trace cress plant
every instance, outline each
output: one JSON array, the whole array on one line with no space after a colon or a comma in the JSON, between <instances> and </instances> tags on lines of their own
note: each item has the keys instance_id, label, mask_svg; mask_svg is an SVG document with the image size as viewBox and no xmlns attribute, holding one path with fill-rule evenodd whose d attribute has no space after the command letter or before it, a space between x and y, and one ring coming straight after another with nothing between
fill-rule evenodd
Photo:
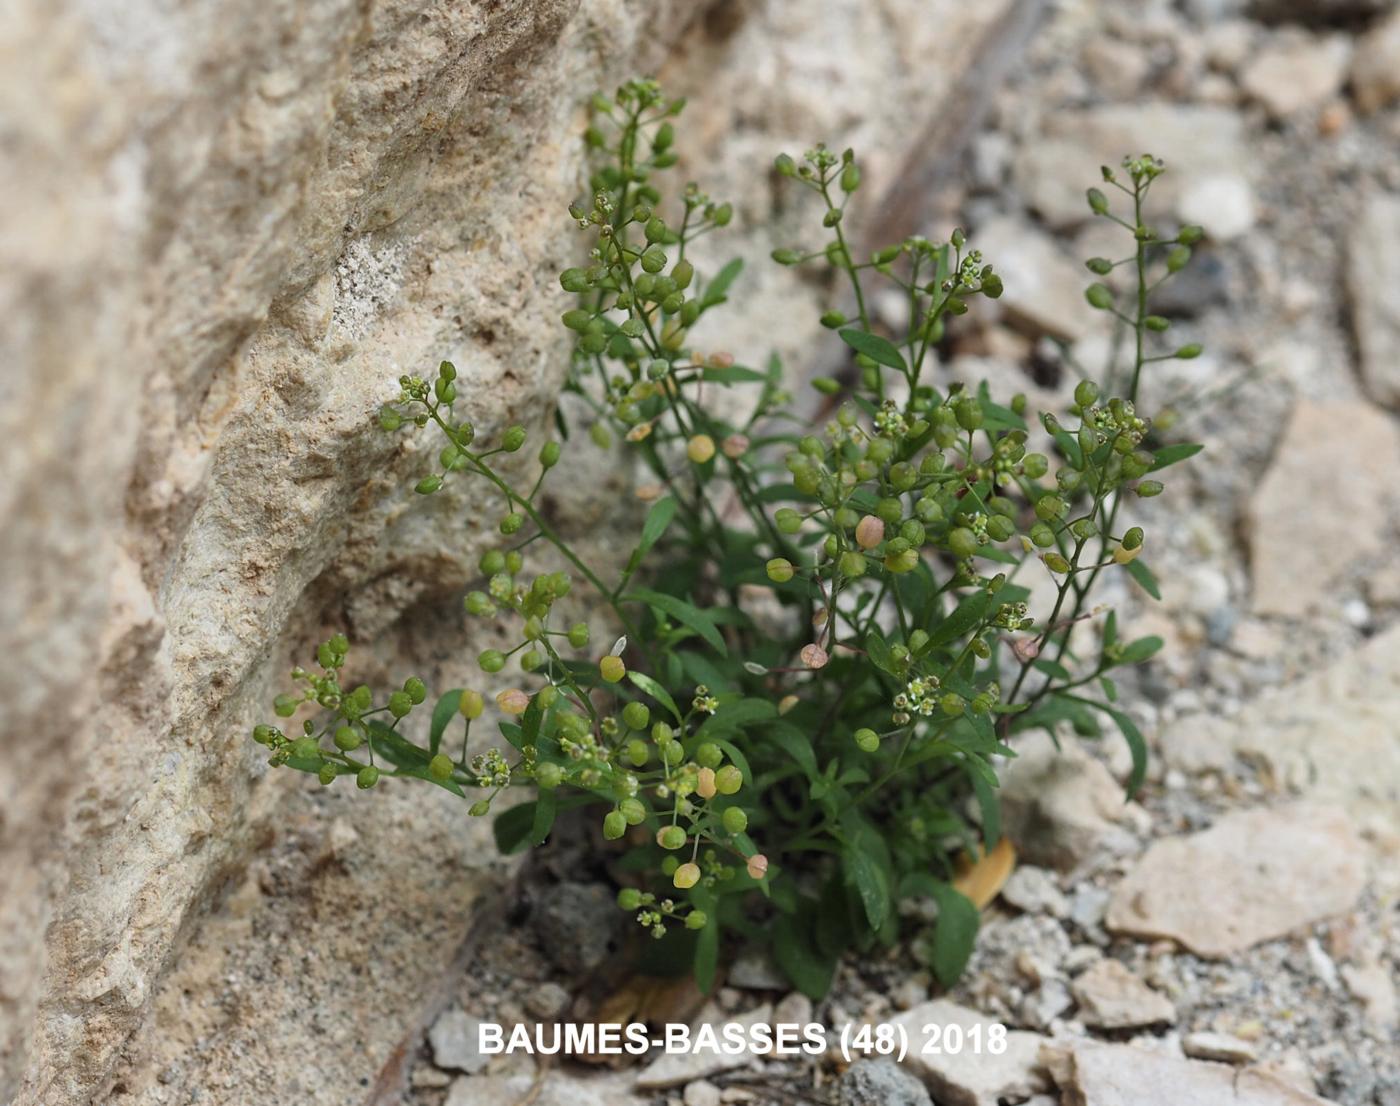
<instances>
[{"instance_id":1,"label":"cress plant","mask_svg":"<svg viewBox=\"0 0 1400 1106\"><path fill-rule=\"evenodd\" d=\"M1120 640L1114 612L1100 618L1091 598L1103 573L1122 570L1155 597L1141 528L1121 524L1124 502L1163 491L1157 472L1200 448L1162 443L1136 404L1143 371L1155 361L1198 356L1199 346L1162 346L1168 320L1149 313L1149 290L1187 264L1198 227L1163 236L1145 219L1144 201L1163 164L1148 156L1127 160L1087 194L1091 212L1124 228L1123 258L1089 260L1088 303L1118 320L1130 358L1102 384L1081 379L1067 411L1029 413L1023 394L997 401L985 387L929 380L947 320L1002 292L1001 278L959 230L942 243L915 236L855 258L844 230L846 205L862 181L855 157L818 148L776 161L777 173L811 194L827 239L820 247L775 250L778 264L824 263L848 281L854 317L833 309L820 318L853 352L853 381L814 380L833 412L816 426L797 418L776 359L762 371L692 347L690 328L725 304L740 263L704 278L687 253L695 241L728 225L733 209L690 186L668 197L655 181L675 160L673 121L684 106L641 79L594 101L585 141L597 159L589 202L569 209L588 254L559 281L578 300L561 317L575 338L568 386L590 411L586 434L555 419L568 449L609 448L620 438L648 474L653 499L631 557L615 579L589 566L538 508L540 488L565 448L552 438L537 445L538 477L529 488L511 485L493 462L527 445L518 425L490 445L477 441L452 363L430 378L401 377L402 395L378 415L386 433L427 430L441 440L437 469L416 481L423 496L467 478L500 503L500 545L480 558L481 584L464 597L468 615L513 627L518 645L480 653L481 689L452 689L435 700L423 744L407 736L401 723L429 700L423 681L412 677L385 698L343 680L349 642L339 634L317 649L317 671L294 670L298 691L275 700L282 719L309 703L321 710L291 731L260 724L253 733L277 764L370 789L385 777L411 777L452 791L483 817L508 787L525 794L494 817L496 842L508 853L546 840L559 810L593 808L603 838L626 850L619 904L710 987L724 936L770 942L779 966L809 995L821 996L843 951L893 943L903 924L898 900L932 897L940 910L925 951L945 984L963 970L977 926L977 909L951 886L958 861L998 840L997 767L1023 731L1065 725L1092 735L1102 715L1119 728L1132 752L1131 794L1143 779L1146 751L1108 673L1152 656L1160 639ZM554 605L581 585L624 634L610 649L591 642L586 623L564 624ZM908 300L908 330L883 334L868 310L875 281L888 282ZM500 744L473 755L468 749L489 696L500 713ZM526 557L537 541L554 545L575 571L530 574ZM1049 618L1031 617L1028 583L1045 572L1056 582Z\"/></svg>"}]
</instances>

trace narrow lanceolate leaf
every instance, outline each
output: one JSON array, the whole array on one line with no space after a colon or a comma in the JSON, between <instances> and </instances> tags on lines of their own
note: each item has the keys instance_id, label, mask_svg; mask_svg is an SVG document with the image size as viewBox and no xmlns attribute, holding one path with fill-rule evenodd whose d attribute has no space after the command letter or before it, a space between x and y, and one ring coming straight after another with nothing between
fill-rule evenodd
<instances>
[{"instance_id":1,"label":"narrow lanceolate leaf","mask_svg":"<svg viewBox=\"0 0 1400 1106\"><path fill-rule=\"evenodd\" d=\"M645 674L629 670L626 677L638 688L661 704L679 723L683 717L670 693L653 678Z\"/></svg>"},{"instance_id":2,"label":"narrow lanceolate leaf","mask_svg":"<svg viewBox=\"0 0 1400 1106\"><path fill-rule=\"evenodd\" d=\"M871 930L879 931L889 917L892 906L892 896L888 872L868 851L857 844L847 847L843 852L842 862L844 870L856 890Z\"/></svg>"},{"instance_id":3,"label":"narrow lanceolate leaf","mask_svg":"<svg viewBox=\"0 0 1400 1106\"><path fill-rule=\"evenodd\" d=\"M1202 451L1205 446L1197 443L1179 443L1160 448L1154 452L1154 462L1149 471L1155 472L1189 458Z\"/></svg>"},{"instance_id":4,"label":"narrow lanceolate leaf","mask_svg":"<svg viewBox=\"0 0 1400 1106\"><path fill-rule=\"evenodd\" d=\"M636 588L624 597L622 601L642 602L671 617L695 632L722 655L727 655L727 647L712 618L705 612L686 601L673 596L643 588Z\"/></svg>"},{"instance_id":5,"label":"narrow lanceolate leaf","mask_svg":"<svg viewBox=\"0 0 1400 1106\"><path fill-rule=\"evenodd\" d=\"M900 886L901 897L920 895L933 899L938 907L938 917L927 946L930 965L940 983L946 987L952 986L962 973L971 954L980 922L979 912L973 903L947 883L925 872L912 872L903 877Z\"/></svg>"},{"instance_id":6,"label":"narrow lanceolate leaf","mask_svg":"<svg viewBox=\"0 0 1400 1106\"><path fill-rule=\"evenodd\" d=\"M458 714L461 695L464 689L451 689L438 699L432 714L429 741L429 753L435 755L439 752L441 741L447 727Z\"/></svg>"},{"instance_id":7,"label":"narrow lanceolate leaf","mask_svg":"<svg viewBox=\"0 0 1400 1106\"><path fill-rule=\"evenodd\" d=\"M1155 576L1144 562L1140 558L1130 562L1124 566L1128 572L1138 584L1143 589L1156 600L1161 600L1161 591Z\"/></svg>"},{"instance_id":8,"label":"narrow lanceolate leaf","mask_svg":"<svg viewBox=\"0 0 1400 1106\"><path fill-rule=\"evenodd\" d=\"M903 373L908 370L903 358L898 349L889 341L876 335L854 328L844 328L839 331L840 336L852 349L869 357L877 363Z\"/></svg>"},{"instance_id":9,"label":"narrow lanceolate leaf","mask_svg":"<svg viewBox=\"0 0 1400 1106\"><path fill-rule=\"evenodd\" d=\"M647 554L666 531L674 517L677 509L677 503L674 497L666 496L656 501L650 509L644 522L639 543L631 555L623 573L624 584L633 575Z\"/></svg>"}]
</instances>

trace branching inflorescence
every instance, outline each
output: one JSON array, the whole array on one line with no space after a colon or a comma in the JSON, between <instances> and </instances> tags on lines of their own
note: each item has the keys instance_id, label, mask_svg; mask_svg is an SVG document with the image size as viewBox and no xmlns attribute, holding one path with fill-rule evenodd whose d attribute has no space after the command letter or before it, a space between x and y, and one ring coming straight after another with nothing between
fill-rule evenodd
<instances>
[{"instance_id":1,"label":"branching inflorescence","mask_svg":"<svg viewBox=\"0 0 1400 1106\"><path fill-rule=\"evenodd\" d=\"M734 261L704 281L686 252L697 239L726 227L734 212L691 186L669 204L653 180L676 161L672 121L682 110L650 81L630 81L612 98L595 97L586 142L599 160L590 203L569 209L591 246L587 261L559 278L579 302L562 315L576 339L568 385L590 412L588 434L604 450L621 437L648 473L650 505L634 553L613 583L589 566L537 507L538 491L563 448L553 439L539 447L537 480L517 490L492 462L525 446L526 431L513 426L489 449L477 442L450 362L432 380L403 376L401 396L378 415L385 432L431 428L442 440L437 469L415 485L428 496L452 479L477 478L504 501L500 546L480 558L483 585L464 598L469 615L517 626L517 646L479 654L481 672L497 677L513 662L529 684L494 694L504 746L470 755L471 727L487 706L480 690L453 689L437 699L423 744L404 735L400 723L428 699L422 680L411 679L378 706L369 688L342 689L348 642L339 634L318 649L319 673L293 672L303 691L275 702L284 719L309 702L322 710L292 735L266 724L253 731L277 764L370 788L386 776L422 779L468 799L480 816L511 786L532 795L496 816L496 841L507 852L545 841L561 809L601 807L602 837L630 850L619 904L712 982L724 932L755 941L771 934L778 963L809 994L824 992L840 953L896 939L900 897L932 897L940 910L926 953L945 982L962 971L976 928L976 908L951 886L956 863L998 840L997 768L1018 732L1067 724L1092 734L1101 715L1119 727L1132 752L1131 792L1142 782L1146 751L1108 672L1150 658L1161 640L1120 641L1114 612L1100 619L1090 602L1102 573L1119 568L1155 595L1141 528L1119 526L1126 499L1160 494L1157 473L1200 447L1162 443L1136 403L1144 369L1158 359L1196 357L1199 346L1156 349L1168 321L1149 312L1150 289L1186 265L1198 228L1161 235L1145 221L1144 201L1162 163L1145 156L1103 173L1103 186L1127 198L1122 216L1098 187L1087 191L1091 211L1124 227L1126 257L1090 260L1089 304L1114 316L1130 341L1131 363L1101 386L1081 379L1068 410L1029 418L1024 394L996 403L986 387L928 380L947 322L1002 291L1001 278L959 230L939 244L915 236L856 260L843 230L846 205L861 184L858 162L820 146L775 168L819 199L829 240L820 250L777 249L778 264L825 263L848 280L855 318L831 309L820 320L850 347L858 375L852 387L822 377L813 386L839 403L826 425L807 427L795 415L776 359L761 371L691 345L690 328L723 304L741 266ZM606 654L589 656L589 626L563 623L553 608L576 582L571 572L526 573L526 553L537 540L556 547L624 634ZM869 310L872 280L890 281L908 301L908 330L881 334ZM1054 605L1043 622L1028 611L1030 573L1055 579ZM1074 628L1093 617L1100 629L1091 647ZM1121 269L1130 276L1126 296L1107 283Z\"/></svg>"}]
</instances>

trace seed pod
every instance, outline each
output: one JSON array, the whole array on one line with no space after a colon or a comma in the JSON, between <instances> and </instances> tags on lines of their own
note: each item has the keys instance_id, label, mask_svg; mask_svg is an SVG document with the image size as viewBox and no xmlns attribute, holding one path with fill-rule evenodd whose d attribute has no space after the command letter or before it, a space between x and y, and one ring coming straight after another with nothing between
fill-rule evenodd
<instances>
[{"instance_id":1,"label":"seed pod","mask_svg":"<svg viewBox=\"0 0 1400 1106\"><path fill-rule=\"evenodd\" d=\"M867 573L868 565L865 555L855 551L846 551L839 556L838 569L841 575L849 579L857 579L862 577Z\"/></svg>"},{"instance_id":2,"label":"seed pod","mask_svg":"<svg viewBox=\"0 0 1400 1106\"><path fill-rule=\"evenodd\" d=\"M1050 552L1043 555L1042 558L1043 562L1052 573L1063 574L1068 573L1071 567L1070 562L1059 553Z\"/></svg>"},{"instance_id":3,"label":"seed pod","mask_svg":"<svg viewBox=\"0 0 1400 1106\"><path fill-rule=\"evenodd\" d=\"M687 838L685 830L677 825L668 825L659 830L656 837L657 844L662 848L672 852L685 846Z\"/></svg>"},{"instance_id":4,"label":"seed pod","mask_svg":"<svg viewBox=\"0 0 1400 1106\"><path fill-rule=\"evenodd\" d=\"M688 889L695 886L699 882L701 874L698 865L692 862L687 862L679 866L672 877L674 886L679 889Z\"/></svg>"},{"instance_id":5,"label":"seed pod","mask_svg":"<svg viewBox=\"0 0 1400 1106\"><path fill-rule=\"evenodd\" d=\"M603 821L603 834L606 840L616 840L622 838L626 832L627 826L627 820L619 810L613 810L606 815Z\"/></svg>"},{"instance_id":6,"label":"seed pod","mask_svg":"<svg viewBox=\"0 0 1400 1106\"><path fill-rule=\"evenodd\" d=\"M356 784L359 789L366 790L374 787L378 781L379 777L379 770L376 766L370 765L362 768L358 771L356 778Z\"/></svg>"},{"instance_id":7,"label":"seed pod","mask_svg":"<svg viewBox=\"0 0 1400 1106\"><path fill-rule=\"evenodd\" d=\"M886 570L896 574L903 574L914 570L918 566L919 558L918 551L909 547L896 552L889 552L883 561Z\"/></svg>"},{"instance_id":8,"label":"seed pod","mask_svg":"<svg viewBox=\"0 0 1400 1106\"><path fill-rule=\"evenodd\" d=\"M322 765L318 772L318 780L324 786L328 786L333 783L338 774L335 764L327 763Z\"/></svg>"},{"instance_id":9,"label":"seed pod","mask_svg":"<svg viewBox=\"0 0 1400 1106\"><path fill-rule=\"evenodd\" d=\"M1079 382L1076 386L1074 392L1075 403L1082 409L1090 408L1096 403L1099 396L1099 387L1094 381L1086 379Z\"/></svg>"},{"instance_id":10,"label":"seed pod","mask_svg":"<svg viewBox=\"0 0 1400 1106\"><path fill-rule=\"evenodd\" d=\"M643 731L650 723L650 710L645 704L638 702L630 702L623 709L623 720L631 730Z\"/></svg>"},{"instance_id":11,"label":"seed pod","mask_svg":"<svg viewBox=\"0 0 1400 1106\"><path fill-rule=\"evenodd\" d=\"M879 735L871 728L861 728L856 731L854 736L857 746L866 753L873 753L878 750L880 743Z\"/></svg>"},{"instance_id":12,"label":"seed pod","mask_svg":"<svg viewBox=\"0 0 1400 1106\"><path fill-rule=\"evenodd\" d=\"M1109 259L1101 257L1095 257L1087 260L1085 263L1086 268L1098 275L1106 275L1112 271L1113 265Z\"/></svg>"},{"instance_id":13,"label":"seed pod","mask_svg":"<svg viewBox=\"0 0 1400 1106\"><path fill-rule=\"evenodd\" d=\"M698 465L706 463L713 458L716 448L713 440L708 434L697 434L690 438L687 444L687 456L694 463Z\"/></svg>"},{"instance_id":14,"label":"seed pod","mask_svg":"<svg viewBox=\"0 0 1400 1106\"><path fill-rule=\"evenodd\" d=\"M389 696L387 704L390 712L396 719L404 717L411 711L413 704L409 695L402 691L396 691Z\"/></svg>"},{"instance_id":15,"label":"seed pod","mask_svg":"<svg viewBox=\"0 0 1400 1106\"><path fill-rule=\"evenodd\" d=\"M765 876L770 865L765 855L760 853L748 858L746 865L746 871L750 878L756 881L761 881Z\"/></svg>"},{"instance_id":16,"label":"seed pod","mask_svg":"<svg viewBox=\"0 0 1400 1106\"><path fill-rule=\"evenodd\" d=\"M485 671L493 674L501 671L505 664L505 655L498 650L489 649L482 652L478 658L479 666Z\"/></svg>"},{"instance_id":17,"label":"seed pod","mask_svg":"<svg viewBox=\"0 0 1400 1106\"><path fill-rule=\"evenodd\" d=\"M717 792L716 773L714 769L706 767L699 770L696 782L696 793L703 799L708 800L714 798Z\"/></svg>"},{"instance_id":18,"label":"seed pod","mask_svg":"<svg viewBox=\"0 0 1400 1106\"><path fill-rule=\"evenodd\" d=\"M643 252L640 259L641 266L646 273L655 274L660 272L666 267L667 257L665 251L660 246L652 245Z\"/></svg>"},{"instance_id":19,"label":"seed pod","mask_svg":"<svg viewBox=\"0 0 1400 1106\"><path fill-rule=\"evenodd\" d=\"M843 169L839 179L839 185L842 191L848 194L857 190L860 184L861 178L860 170L856 163L852 161L847 163Z\"/></svg>"},{"instance_id":20,"label":"seed pod","mask_svg":"<svg viewBox=\"0 0 1400 1106\"><path fill-rule=\"evenodd\" d=\"M727 795L734 795L743 787L743 776L741 770L736 765L724 765L715 772L715 787L720 794Z\"/></svg>"},{"instance_id":21,"label":"seed pod","mask_svg":"<svg viewBox=\"0 0 1400 1106\"><path fill-rule=\"evenodd\" d=\"M526 438L526 430L521 426L515 425L508 428L503 435L502 448L508 452L514 452L520 449Z\"/></svg>"},{"instance_id":22,"label":"seed pod","mask_svg":"<svg viewBox=\"0 0 1400 1106\"><path fill-rule=\"evenodd\" d=\"M1108 200L1105 194L1097 188L1089 188L1086 193L1087 201L1091 211L1097 215L1105 214L1109 208Z\"/></svg>"},{"instance_id":23,"label":"seed pod","mask_svg":"<svg viewBox=\"0 0 1400 1106\"><path fill-rule=\"evenodd\" d=\"M1129 529L1124 535L1122 542L1123 547L1130 550L1140 548L1143 543L1144 537L1144 533L1141 527L1134 527Z\"/></svg>"},{"instance_id":24,"label":"seed pod","mask_svg":"<svg viewBox=\"0 0 1400 1106\"><path fill-rule=\"evenodd\" d=\"M1167 268L1169 273L1176 273L1182 270L1189 262L1193 251L1187 246L1183 245L1175 248L1167 255Z\"/></svg>"},{"instance_id":25,"label":"seed pod","mask_svg":"<svg viewBox=\"0 0 1400 1106\"><path fill-rule=\"evenodd\" d=\"M1093 307L1100 310L1109 310L1113 308L1114 301L1111 291L1107 286L1100 283L1090 284L1085 291L1085 297L1088 303Z\"/></svg>"},{"instance_id":26,"label":"seed pod","mask_svg":"<svg viewBox=\"0 0 1400 1106\"><path fill-rule=\"evenodd\" d=\"M1159 333L1167 330L1170 325L1170 321L1165 317L1154 315L1149 315L1144 320L1144 326L1150 331Z\"/></svg>"},{"instance_id":27,"label":"seed pod","mask_svg":"<svg viewBox=\"0 0 1400 1106\"><path fill-rule=\"evenodd\" d=\"M604 681L610 683L616 683L622 679L626 671L625 665L621 658L611 654L602 658L599 664L600 674Z\"/></svg>"},{"instance_id":28,"label":"seed pod","mask_svg":"<svg viewBox=\"0 0 1400 1106\"><path fill-rule=\"evenodd\" d=\"M588 644L589 638L589 627L584 623L580 622L573 625L568 632L568 640L570 645L575 648L582 648Z\"/></svg>"},{"instance_id":29,"label":"seed pod","mask_svg":"<svg viewBox=\"0 0 1400 1106\"><path fill-rule=\"evenodd\" d=\"M555 441L549 441L541 449L539 457L541 465L545 468L551 468L558 463L561 455L561 445Z\"/></svg>"},{"instance_id":30,"label":"seed pod","mask_svg":"<svg viewBox=\"0 0 1400 1106\"><path fill-rule=\"evenodd\" d=\"M1192 343L1183 346L1176 350L1174 357L1182 360L1193 359L1199 357L1203 350L1203 346L1199 343Z\"/></svg>"},{"instance_id":31,"label":"seed pod","mask_svg":"<svg viewBox=\"0 0 1400 1106\"><path fill-rule=\"evenodd\" d=\"M796 250L789 248L781 248L773 250L771 254L772 260L779 264L788 266L798 264L801 260L801 254Z\"/></svg>"},{"instance_id":32,"label":"seed pod","mask_svg":"<svg viewBox=\"0 0 1400 1106\"><path fill-rule=\"evenodd\" d=\"M475 817L483 817L490 812L490 800L482 798L473 803L469 808L469 815Z\"/></svg>"},{"instance_id":33,"label":"seed pod","mask_svg":"<svg viewBox=\"0 0 1400 1106\"><path fill-rule=\"evenodd\" d=\"M415 491L421 495L429 495L434 493L442 487L442 478L436 475L429 475L421 479L415 486Z\"/></svg>"},{"instance_id":34,"label":"seed pod","mask_svg":"<svg viewBox=\"0 0 1400 1106\"><path fill-rule=\"evenodd\" d=\"M1046 523L1060 517L1066 512L1067 508L1065 501L1053 493L1039 497L1034 506L1034 511L1038 519Z\"/></svg>"},{"instance_id":35,"label":"seed pod","mask_svg":"<svg viewBox=\"0 0 1400 1106\"><path fill-rule=\"evenodd\" d=\"M962 558L971 557L977 552L978 546L976 535L969 529L965 527L959 527L951 531L948 535L948 545L951 552L956 556Z\"/></svg>"},{"instance_id":36,"label":"seed pod","mask_svg":"<svg viewBox=\"0 0 1400 1106\"><path fill-rule=\"evenodd\" d=\"M828 656L825 650L820 644L810 643L802 648L800 652L800 658L804 666L814 670L823 668L828 662Z\"/></svg>"},{"instance_id":37,"label":"seed pod","mask_svg":"<svg viewBox=\"0 0 1400 1106\"><path fill-rule=\"evenodd\" d=\"M403 425L403 418L397 410L386 406L380 410L378 418L380 427L386 431L395 431Z\"/></svg>"},{"instance_id":38,"label":"seed pod","mask_svg":"<svg viewBox=\"0 0 1400 1106\"><path fill-rule=\"evenodd\" d=\"M513 688L502 691L495 696L497 705L503 713L514 716L522 714L528 709L530 701L529 695L520 689Z\"/></svg>"},{"instance_id":39,"label":"seed pod","mask_svg":"<svg viewBox=\"0 0 1400 1106\"><path fill-rule=\"evenodd\" d=\"M725 830L732 835L742 833L747 829L748 817L745 811L739 807L733 806L725 809L721 816L722 823Z\"/></svg>"},{"instance_id":40,"label":"seed pod","mask_svg":"<svg viewBox=\"0 0 1400 1106\"><path fill-rule=\"evenodd\" d=\"M451 777L454 767L451 758L444 754L438 753L429 761L428 772L435 780L445 781Z\"/></svg>"},{"instance_id":41,"label":"seed pod","mask_svg":"<svg viewBox=\"0 0 1400 1106\"><path fill-rule=\"evenodd\" d=\"M502 518L499 524L499 531L504 535L512 535L518 532L522 527L524 523L524 518L521 514L513 512Z\"/></svg>"},{"instance_id":42,"label":"seed pod","mask_svg":"<svg viewBox=\"0 0 1400 1106\"><path fill-rule=\"evenodd\" d=\"M591 312L578 308L574 308L562 313L561 320L567 328L581 332L586 329L592 318Z\"/></svg>"},{"instance_id":43,"label":"seed pod","mask_svg":"<svg viewBox=\"0 0 1400 1106\"><path fill-rule=\"evenodd\" d=\"M872 549L878 545L884 540L885 524L881 519L871 515L866 515L858 523L855 530L855 538L858 545L863 549Z\"/></svg>"},{"instance_id":44,"label":"seed pod","mask_svg":"<svg viewBox=\"0 0 1400 1106\"><path fill-rule=\"evenodd\" d=\"M1152 480L1143 480L1137 484L1135 490L1137 495L1142 498L1149 498L1157 496L1164 490L1164 486L1160 481Z\"/></svg>"},{"instance_id":45,"label":"seed pod","mask_svg":"<svg viewBox=\"0 0 1400 1106\"><path fill-rule=\"evenodd\" d=\"M794 566L787 558L777 557L769 560L766 565L766 571L770 580L779 583L784 583L792 579L794 575Z\"/></svg>"},{"instance_id":46,"label":"seed pod","mask_svg":"<svg viewBox=\"0 0 1400 1106\"><path fill-rule=\"evenodd\" d=\"M967 397L958 401L954 408L954 413L958 424L964 431L974 431L978 429L984 424L985 416L980 403L971 397Z\"/></svg>"},{"instance_id":47,"label":"seed pod","mask_svg":"<svg viewBox=\"0 0 1400 1106\"><path fill-rule=\"evenodd\" d=\"M645 821L646 815L646 809L640 801L634 798L628 798L619 803L618 810L622 814L628 825L638 825Z\"/></svg>"}]
</instances>

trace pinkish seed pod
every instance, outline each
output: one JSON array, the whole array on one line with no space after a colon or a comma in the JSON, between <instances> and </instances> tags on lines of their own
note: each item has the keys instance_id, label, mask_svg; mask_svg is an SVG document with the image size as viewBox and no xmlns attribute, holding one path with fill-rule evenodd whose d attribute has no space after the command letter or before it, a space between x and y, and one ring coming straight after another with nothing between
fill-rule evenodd
<instances>
[{"instance_id":1,"label":"pinkish seed pod","mask_svg":"<svg viewBox=\"0 0 1400 1106\"><path fill-rule=\"evenodd\" d=\"M750 446L750 441L748 437L742 434L734 433L725 438L721 447L726 457L732 460L737 460L747 452Z\"/></svg>"},{"instance_id":2,"label":"pinkish seed pod","mask_svg":"<svg viewBox=\"0 0 1400 1106\"><path fill-rule=\"evenodd\" d=\"M760 853L749 858L746 866L747 874L756 881L764 878L768 869L768 860L766 856Z\"/></svg>"},{"instance_id":3,"label":"pinkish seed pod","mask_svg":"<svg viewBox=\"0 0 1400 1106\"><path fill-rule=\"evenodd\" d=\"M828 662L828 654L820 644L812 643L803 647L800 653L801 662L807 667L813 669L823 668Z\"/></svg>"},{"instance_id":4,"label":"pinkish seed pod","mask_svg":"<svg viewBox=\"0 0 1400 1106\"><path fill-rule=\"evenodd\" d=\"M706 767L699 770L696 787L696 793L703 799L708 800L714 797L717 792L715 771L711 768Z\"/></svg>"},{"instance_id":5,"label":"pinkish seed pod","mask_svg":"<svg viewBox=\"0 0 1400 1106\"><path fill-rule=\"evenodd\" d=\"M855 535L857 543L862 549L869 550L879 545L884 538L884 521L872 515L865 515L856 526Z\"/></svg>"},{"instance_id":6,"label":"pinkish seed pod","mask_svg":"<svg viewBox=\"0 0 1400 1106\"><path fill-rule=\"evenodd\" d=\"M521 715L528 709L530 698L523 690L512 688L500 692L496 697L496 701L502 712L511 715Z\"/></svg>"}]
</instances>

